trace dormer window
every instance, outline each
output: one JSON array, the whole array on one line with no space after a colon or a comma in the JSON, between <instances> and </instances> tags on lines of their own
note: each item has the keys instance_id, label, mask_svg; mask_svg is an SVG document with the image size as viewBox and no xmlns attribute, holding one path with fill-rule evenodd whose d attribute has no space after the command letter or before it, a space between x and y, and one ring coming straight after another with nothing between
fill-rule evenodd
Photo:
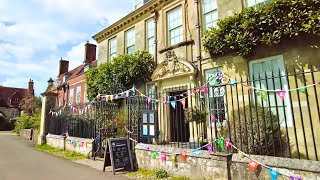
<instances>
[{"instance_id":1,"label":"dormer window","mask_svg":"<svg viewBox=\"0 0 320 180\"><path fill-rule=\"evenodd\" d=\"M63 83L67 81L69 77L70 76L67 75L63 76Z\"/></svg>"}]
</instances>

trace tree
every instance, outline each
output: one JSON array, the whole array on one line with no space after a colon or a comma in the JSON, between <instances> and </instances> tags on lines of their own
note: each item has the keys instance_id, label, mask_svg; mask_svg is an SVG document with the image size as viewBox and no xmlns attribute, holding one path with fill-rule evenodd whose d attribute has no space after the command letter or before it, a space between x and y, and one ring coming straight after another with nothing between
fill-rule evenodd
<instances>
[{"instance_id":1,"label":"tree","mask_svg":"<svg viewBox=\"0 0 320 180\"><path fill-rule=\"evenodd\" d=\"M25 97L27 98L23 98L20 103L20 107L22 110L24 112L30 115L34 114L38 108L40 111L42 102L41 97Z\"/></svg>"}]
</instances>

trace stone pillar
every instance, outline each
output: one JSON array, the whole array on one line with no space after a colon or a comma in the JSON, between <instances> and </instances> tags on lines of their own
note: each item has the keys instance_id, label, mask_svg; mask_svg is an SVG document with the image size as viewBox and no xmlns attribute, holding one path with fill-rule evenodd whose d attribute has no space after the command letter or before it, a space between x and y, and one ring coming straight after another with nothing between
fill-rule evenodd
<instances>
[{"instance_id":1,"label":"stone pillar","mask_svg":"<svg viewBox=\"0 0 320 180\"><path fill-rule=\"evenodd\" d=\"M50 79L48 82L48 87L46 92L42 93L43 98L42 101L41 118L39 135L38 136L38 144L40 144L41 145L46 143L46 136L48 132L48 126L47 128L48 122L48 117L50 109L55 107L56 103L57 93L52 92L51 89L53 85L53 81L50 77Z\"/></svg>"}]
</instances>

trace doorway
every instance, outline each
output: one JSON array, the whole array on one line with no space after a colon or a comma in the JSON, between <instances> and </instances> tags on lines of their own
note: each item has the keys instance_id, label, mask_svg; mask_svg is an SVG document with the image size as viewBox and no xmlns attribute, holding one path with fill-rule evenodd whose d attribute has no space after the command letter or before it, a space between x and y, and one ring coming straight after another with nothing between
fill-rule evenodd
<instances>
[{"instance_id":1,"label":"doorway","mask_svg":"<svg viewBox=\"0 0 320 180\"><path fill-rule=\"evenodd\" d=\"M189 123L185 121L184 109L182 104L179 100L183 99L184 98L185 100L185 106L187 107L188 102L188 98L185 98L186 96L185 91L177 91L173 92L168 93L170 97L170 101L175 101L175 108L170 104L168 104L168 105L170 109L170 123L171 141L174 142L189 142L190 133L189 130Z\"/></svg>"}]
</instances>

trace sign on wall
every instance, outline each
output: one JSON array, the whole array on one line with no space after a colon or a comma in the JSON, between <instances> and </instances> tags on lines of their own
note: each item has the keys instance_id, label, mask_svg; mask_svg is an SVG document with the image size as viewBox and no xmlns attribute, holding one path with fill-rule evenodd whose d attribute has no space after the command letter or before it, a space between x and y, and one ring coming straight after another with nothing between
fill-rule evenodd
<instances>
[{"instance_id":1,"label":"sign on wall","mask_svg":"<svg viewBox=\"0 0 320 180\"><path fill-rule=\"evenodd\" d=\"M141 124L141 136L145 138L155 138L157 135L157 126L158 128L157 121L157 111L153 110L142 111L142 120L140 126Z\"/></svg>"}]
</instances>

